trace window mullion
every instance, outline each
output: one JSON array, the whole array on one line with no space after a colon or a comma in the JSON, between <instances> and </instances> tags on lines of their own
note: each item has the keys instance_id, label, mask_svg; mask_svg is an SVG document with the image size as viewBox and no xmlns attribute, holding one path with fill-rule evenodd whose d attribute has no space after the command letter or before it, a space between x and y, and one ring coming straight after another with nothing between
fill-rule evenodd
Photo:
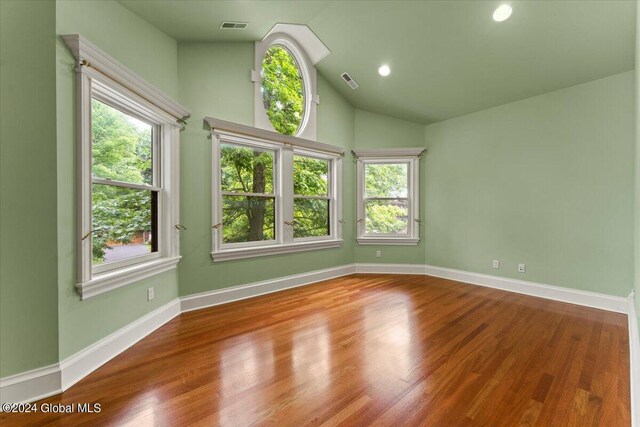
<instances>
[{"instance_id":1,"label":"window mullion","mask_svg":"<svg viewBox=\"0 0 640 427\"><path fill-rule=\"evenodd\" d=\"M331 200L331 197L329 196L317 196L299 195L295 195L296 194L293 195L294 199L316 200Z\"/></svg>"},{"instance_id":2,"label":"window mullion","mask_svg":"<svg viewBox=\"0 0 640 427\"><path fill-rule=\"evenodd\" d=\"M153 186L145 184L139 184L120 181L108 179L94 178L91 179L93 184L106 185L125 188L141 190L148 191L153 191L157 192L162 191L160 187Z\"/></svg>"},{"instance_id":3,"label":"window mullion","mask_svg":"<svg viewBox=\"0 0 640 427\"><path fill-rule=\"evenodd\" d=\"M331 173L330 175L332 179L330 188L332 189L331 196L333 200L333 205L331 213L332 215L330 219L331 235L336 239L342 239L343 215L342 206L343 202L342 197L342 183L343 179L342 174L342 159L338 158L333 160L331 163Z\"/></svg>"},{"instance_id":4,"label":"window mullion","mask_svg":"<svg viewBox=\"0 0 640 427\"><path fill-rule=\"evenodd\" d=\"M226 191L222 191L222 195L225 196L242 196L251 197L270 198L274 198L276 194L268 193L258 193L240 192Z\"/></svg>"},{"instance_id":5,"label":"window mullion","mask_svg":"<svg viewBox=\"0 0 640 427\"><path fill-rule=\"evenodd\" d=\"M293 201L294 197L293 165L294 155L292 147L283 147L281 150L280 185L280 208L281 215L278 222L281 228L281 242L285 244L293 243L294 229L292 225L294 220L294 205Z\"/></svg>"},{"instance_id":6,"label":"window mullion","mask_svg":"<svg viewBox=\"0 0 640 427\"><path fill-rule=\"evenodd\" d=\"M79 169L77 189L78 204L80 204L77 233L78 248L77 271L77 280L81 283L88 282L92 277L92 239L86 237L93 227L92 220L92 117L91 113L92 97L91 79L84 73L79 73L78 78L78 107L77 119L79 123L78 136L79 140L78 165Z\"/></svg>"},{"instance_id":7,"label":"window mullion","mask_svg":"<svg viewBox=\"0 0 640 427\"><path fill-rule=\"evenodd\" d=\"M366 189L365 190L364 173L364 165L362 161L357 161L356 166L356 195L357 199L356 214L356 230L357 236L362 236L364 233L364 207L365 203L364 196Z\"/></svg>"},{"instance_id":8,"label":"window mullion","mask_svg":"<svg viewBox=\"0 0 640 427\"><path fill-rule=\"evenodd\" d=\"M161 156L159 144L161 130L161 126L157 125L153 125L151 132L152 141L151 148L151 159L152 181L152 185L158 188L162 186L160 170L161 160Z\"/></svg>"},{"instance_id":9,"label":"window mullion","mask_svg":"<svg viewBox=\"0 0 640 427\"><path fill-rule=\"evenodd\" d=\"M411 231L412 237L419 238L420 234L420 226L419 222L416 222L416 219L420 220L419 187L420 183L419 168L419 158L417 158L412 160L409 166L409 183L408 194L410 198L409 205L410 211L410 221L412 226Z\"/></svg>"},{"instance_id":10,"label":"window mullion","mask_svg":"<svg viewBox=\"0 0 640 427\"><path fill-rule=\"evenodd\" d=\"M222 167L221 150L221 142L218 136L212 133L212 184L214 191L214 196L212 199L212 238L214 251L219 251L222 246L222 229L220 226L222 223L222 188L221 171Z\"/></svg>"}]
</instances>

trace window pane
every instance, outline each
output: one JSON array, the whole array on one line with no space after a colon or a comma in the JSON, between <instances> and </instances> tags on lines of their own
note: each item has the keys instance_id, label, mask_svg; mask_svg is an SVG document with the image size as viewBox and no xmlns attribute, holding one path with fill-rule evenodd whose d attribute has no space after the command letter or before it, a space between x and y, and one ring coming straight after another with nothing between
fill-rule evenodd
<instances>
[{"instance_id":1,"label":"window pane","mask_svg":"<svg viewBox=\"0 0 640 427\"><path fill-rule=\"evenodd\" d=\"M365 197L368 198L374 197L403 198L407 197L408 191L408 163L396 163L394 164L365 164Z\"/></svg>"},{"instance_id":2,"label":"window pane","mask_svg":"<svg viewBox=\"0 0 640 427\"><path fill-rule=\"evenodd\" d=\"M152 126L95 99L92 99L92 171L94 177L141 184L153 184L152 163Z\"/></svg>"},{"instance_id":3,"label":"window pane","mask_svg":"<svg viewBox=\"0 0 640 427\"><path fill-rule=\"evenodd\" d=\"M328 196L328 183L329 161L325 160L302 156L294 156L294 194L308 196Z\"/></svg>"},{"instance_id":4,"label":"window pane","mask_svg":"<svg viewBox=\"0 0 640 427\"><path fill-rule=\"evenodd\" d=\"M232 196L223 196L223 218L222 223L223 243L231 243L270 240L275 240L275 199L264 197Z\"/></svg>"},{"instance_id":5,"label":"window pane","mask_svg":"<svg viewBox=\"0 0 640 427\"><path fill-rule=\"evenodd\" d=\"M329 200L317 199L294 199L294 219L295 223L294 230L294 237L297 238L305 237L326 236L330 234L329 219Z\"/></svg>"},{"instance_id":6,"label":"window pane","mask_svg":"<svg viewBox=\"0 0 640 427\"><path fill-rule=\"evenodd\" d=\"M149 190L142 190L119 187L108 185L94 184L92 190L92 225L93 265L120 260L158 251L156 238L157 230L157 193Z\"/></svg>"},{"instance_id":7,"label":"window pane","mask_svg":"<svg viewBox=\"0 0 640 427\"><path fill-rule=\"evenodd\" d=\"M294 57L284 46L274 45L268 49L263 60L261 72L262 79L261 87L263 102L267 115L275 130L281 134L292 135L296 134L303 120L305 105L302 74Z\"/></svg>"},{"instance_id":8,"label":"window pane","mask_svg":"<svg viewBox=\"0 0 640 427\"><path fill-rule=\"evenodd\" d=\"M400 199L398 200L369 200L365 202L365 233L370 234L406 234L408 227L408 199Z\"/></svg>"},{"instance_id":9,"label":"window pane","mask_svg":"<svg viewBox=\"0 0 640 427\"><path fill-rule=\"evenodd\" d=\"M274 182L273 178L274 162L275 155L274 151L264 150L231 144L223 144L221 149L222 191L245 193L259 193L274 194L273 186Z\"/></svg>"}]
</instances>

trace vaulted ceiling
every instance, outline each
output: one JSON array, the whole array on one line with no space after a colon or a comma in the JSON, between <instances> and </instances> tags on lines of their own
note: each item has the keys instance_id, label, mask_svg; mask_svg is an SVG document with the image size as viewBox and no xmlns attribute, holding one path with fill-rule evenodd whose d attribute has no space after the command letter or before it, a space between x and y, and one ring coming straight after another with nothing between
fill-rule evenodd
<instances>
[{"instance_id":1,"label":"vaulted ceiling","mask_svg":"<svg viewBox=\"0 0 640 427\"><path fill-rule=\"evenodd\" d=\"M275 23L299 23L308 25L331 50L331 54L317 64L318 71L356 107L421 123L431 123L634 69L635 1L507 1L513 8L512 18L500 23L493 21L492 13L503 1L187 1L120 0L124 6L178 41L251 41L261 39ZM223 30L218 27L223 20L250 22L246 30ZM361 85L357 90L350 89L339 76L346 71ZM388 78L378 75L377 69L384 62L393 70Z\"/></svg>"}]
</instances>

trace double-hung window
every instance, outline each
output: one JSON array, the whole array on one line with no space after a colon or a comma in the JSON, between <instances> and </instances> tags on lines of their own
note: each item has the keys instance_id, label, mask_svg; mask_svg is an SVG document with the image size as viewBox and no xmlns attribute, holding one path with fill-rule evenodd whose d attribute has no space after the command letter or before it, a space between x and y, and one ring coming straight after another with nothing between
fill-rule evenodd
<instances>
[{"instance_id":1,"label":"double-hung window","mask_svg":"<svg viewBox=\"0 0 640 427\"><path fill-rule=\"evenodd\" d=\"M238 247L274 244L276 240L276 200L277 192L276 169L277 149L268 145L259 144L249 145L226 142L220 145L221 185L222 233L222 243L231 247Z\"/></svg>"},{"instance_id":2,"label":"double-hung window","mask_svg":"<svg viewBox=\"0 0 640 427\"><path fill-rule=\"evenodd\" d=\"M91 100L91 161L92 165L91 210L91 230L84 240L91 238L92 254L92 272L99 273L160 257L158 225L160 213L159 206L163 197L160 179L159 150L159 132L160 126L144 119L123 105L118 105L101 91L95 90Z\"/></svg>"},{"instance_id":3,"label":"double-hung window","mask_svg":"<svg viewBox=\"0 0 640 427\"><path fill-rule=\"evenodd\" d=\"M336 247L342 245L341 230L341 197L340 186L343 149L294 137L214 119L206 118L212 128L212 165L213 179L212 216L213 260L219 261L309 250Z\"/></svg>"},{"instance_id":4,"label":"double-hung window","mask_svg":"<svg viewBox=\"0 0 640 427\"><path fill-rule=\"evenodd\" d=\"M420 220L419 215L419 157L423 149L372 149L368 150L356 150L357 162L357 228L359 244L379 244L416 245L419 241Z\"/></svg>"},{"instance_id":5,"label":"double-hung window","mask_svg":"<svg viewBox=\"0 0 640 427\"><path fill-rule=\"evenodd\" d=\"M298 154L294 151L293 170L294 195L293 199L294 239L319 240L331 235L331 211L332 205L331 168L332 160L325 158L320 158L309 155Z\"/></svg>"},{"instance_id":6,"label":"double-hung window","mask_svg":"<svg viewBox=\"0 0 640 427\"><path fill-rule=\"evenodd\" d=\"M77 186L78 211L77 242L78 263L76 288L85 299L176 267L179 260L179 230L186 228L178 223L179 211L179 130L188 112L177 103L79 35L65 35L64 40L78 61L77 76L77 129L78 151Z\"/></svg>"}]
</instances>

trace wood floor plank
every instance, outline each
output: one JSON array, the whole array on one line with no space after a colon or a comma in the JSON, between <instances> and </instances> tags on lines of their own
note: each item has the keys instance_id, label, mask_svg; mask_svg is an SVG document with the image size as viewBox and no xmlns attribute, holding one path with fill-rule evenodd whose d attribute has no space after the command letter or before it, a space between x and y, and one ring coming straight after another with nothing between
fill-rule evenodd
<instances>
[{"instance_id":1,"label":"wood floor plank","mask_svg":"<svg viewBox=\"0 0 640 427\"><path fill-rule=\"evenodd\" d=\"M630 425L629 350L626 316L618 314L422 275L358 274L180 315L60 395L43 400L39 404L101 403L99 414L14 414L0 413L2 426L20 425L241 426L347 426L448 425L465 426Z\"/></svg>"}]
</instances>

